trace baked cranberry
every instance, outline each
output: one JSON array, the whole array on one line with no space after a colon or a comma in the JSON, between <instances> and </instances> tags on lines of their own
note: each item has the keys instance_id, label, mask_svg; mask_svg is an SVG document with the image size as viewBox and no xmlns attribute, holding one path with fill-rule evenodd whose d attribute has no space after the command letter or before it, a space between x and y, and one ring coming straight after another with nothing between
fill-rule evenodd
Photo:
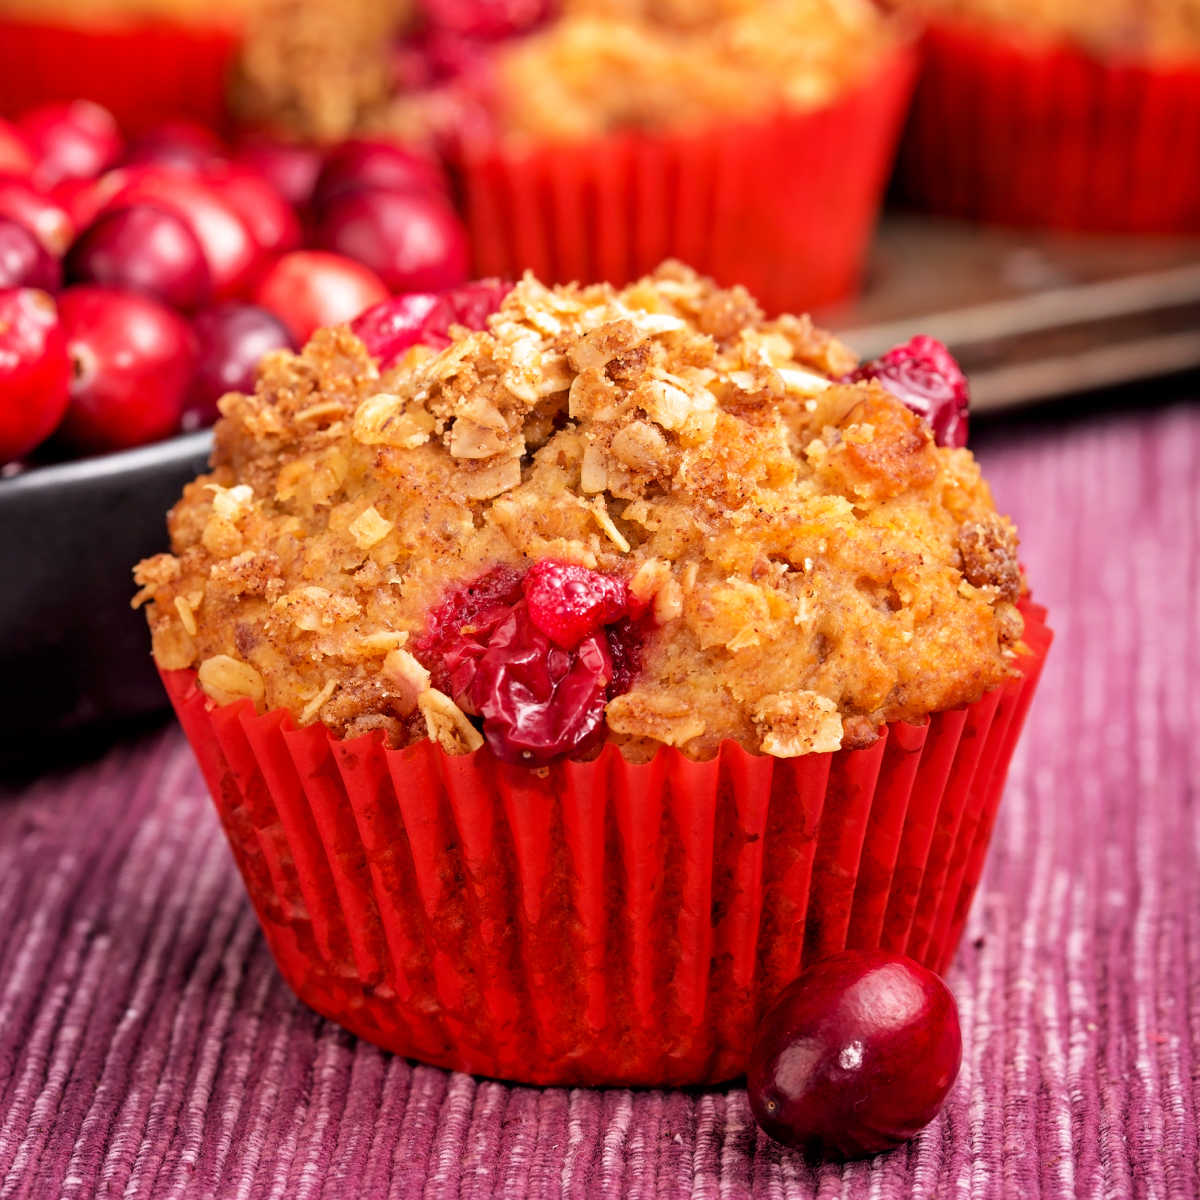
<instances>
[{"instance_id":1,"label":"baked cranberry","mask_svg":"<svg viewBox=\"0 0 1200 1200\"><path fill-rule=\"evenodd\" d=\"M195 360L193 338L187 323L165 306L137 293L85 286L66 289L59 297L59 308L71 362L70 406L60 430L64 441L82 451L105 451L131 447L169 435L178 427Z\"/></svg>"},{"instance_id":2,"label":"baked cranberry","mask_svg":"<svg viewBox=\"0 0 1200 1200\"><path fill-rule=\"evenodd\" d=\"M271 350L296 348L286 328L273 314L258 306L230 301L202 311L193 318L192 327L196 341L197 365L185 406L182 423L184 429L196 429L212 424L218 417L217 401L229 391L253 392L258 362Z\"/></svg>"},{"instance_id":3,"label":"baked cranberry","mask_svg":"<svg viewBox=\"0 0 1200 1200\"><path fill-rule=\"evenodd\" d=\"M489 57L493 52L486 42L463 36L450 30L427 28L394 43L389 60L395 88L400 92L412 92L426 89L464 76L485 73L490 65Z\"/></svg>"},{"instance_id":4,"label":"baked cranberry","mask_svg":"<svg viewBox=\"0 0 1200 1200\"><path fill-rule=\"evenodd\" d=\"M43 291L32 289L10 289L0 291L0 463L7 463L29 452L49 436L62 419L67 407L70 370L66 342L54 301Z\"/></svg>"},{"instance_id":5,"label":"baked cranberry","mask_svg":"<svg viewBox=\"0 0 1200 1200\"><path fill-rule=\"evenodd\" d=\"M511 283L490 279L467 284L440 294L415 292L391 298L363 313L351 323L351 329L364 343L369 353L379 360L382 368L391 367L411 346L419 344L441 349L450 343L449 330L453 324L476 330L485 329L487 317L498 308L512 287Z\"/></svg>"},{"instance_id":6,"label":"baked cranberry","mask_svg":"<svg viewBox=\"0 0 1200 1200\"><path fill-rule=\"evenodd\" d=\"M546 21L551 14L553 6L546 0L424 0L424 11L429 25L435 29L449 31L468 37L489 40L497 40L525 33Z\"/></svg>"},{"instance_id":7,"label":"baked cranberry","mask_svg":"<svg viewBox=\"0 0 1200 1200\"><path fill-rule=\"evenodd\" d=\"M225 201L238 215L251 233L263 263L271 255L295 249L301 242L301 228L296 212L274 186L255 171L239 165L220 164L203 172L203 179L216 189Z\"/></svg>"},{"instance_id":8,"label":"baked cranberry","mask_svg":"<svg viewBox=\"0 0 1200 1200\"><path fill-rule=\"evenodd\" d=\"M449 203L436 195L372 188L347 191L330 199L323 207L314 232L314 243L319 247L355 259L375 271L391 291L438 291L464 281L468 266L466 238L461 223Z\"/></svg>"},{"instance_id":9,"label":"baked cranberry","mask_svg":"<svg viewBox=\"0 0 1200 1200\"><path fill-rule=\"evenodd\" d=\"M285 200L296 209L306 209L312 196L323 161L322 152L315 147L255 138L244 143L235 152L235 162L255 171L268 181Z\"/></svg>"},{"instance_id":10,"label":"baked cranberry","mask_svg":"<svg viewBox=\"0 0 1200 1200\"><path fill-rule=\"evenodd\" d=\"M944 344L928 336L917 336L904 345L893 348L880 358L864 364L846 378L850 381L876 380L910 409L928 422L939 446L963 447L967 443L969 395L968 381L958 364Z\"/></svg>"},{"instance_id":11,"label":"baked cranberry","mask_svg":"<svg viewBox=\"0 0 1200 1200\"><path fill-rule=\"evenodd\" d=\"M543 559L532 566L524 578L523 589L528 605L530 618L536 627L558 646L573 650L584 638L625 615L628 609L628 588L623 580L605 575L576 564Z\"/></svg>"},{"instance_id":12,"label":"baked cranberry","mask_svg":"<svg viewBox=\"0 0 1200 1200\"><path fill-rule=\"evenodd\" d=\"M283 255L268 268L254 289L253 300L280 318L298 345L303 345L316 329L349 321L387 296L387 289L377 275L362 264L338 255L316 250L299 250Z\"/></svg>"},{"instance_id":13,"label":"baked cranberry","mask_svg":"<svg viewBox=\"0 0 1200 1200\"><path fill-rule=\"evenodd\" d=\"M0 173L9 173L26 176L32 172L34 164L32 156L25 140L15 126L10 122L0 118Z\"/></svg>"},{"instance_id":14,"label":"baked cranberry","mask_svg":"<svg viewBox=\"0 0 1200 1200\"><path fill-rule=\"evenodd\" d=\"M446 192L446 180L442 169L432 157L394 142L363 139L349 139L333 149L327 156L317 180L312 197L314 211L320 213L328 202L338 195L363 188L381 188L393 191L440 194Z\"/></svg>"},{"instance_id":15,"label":"baked cranberry","mask_svg":"<svg viewBox=\"0 0 1200 1200\"><path fill-rule=\"evenodd\" d=\"M56 291L61 285L61 267L58 261L24 225L5 217L0 217L0 289L29 288Z\"/></svg>"},{"instance_id":16,"label":"baked cranberry","mask_svg":"<svg viewBox=\"0 0 1200 1200\"><path fill-rule=\"evenodd\" d=\"M215 294L220 298L236 295L246 284L260 261L259 251L246 224L218 190L196 175L162 166L140 166L123 169L121 184L104 208L122 207L137 203L150 204L173 213L188 224L202 246L212 278Z\"/></svg>"},{"instance_id":17,"label":"baked cranberry","mask_svg":"<svg viewBox=\"0 0 1200 1200\"><path fill-rule=\"evenodd\" d=\"M136 290L182 310L191 310L207 302L212 296L212 279L202 247L189 226L175 214L147 203L105 210L76 240L64 262L69 281Z\"/></svg>"},{"instance_id":18,"label":"baked cranberry","mask_svg":"<svg viewBox=\"0 0 1200 1200\"><path fill-rule=\"evenodd\" d=\"M131 165L157 165L185 171L200 171L224 158L225 151L220 139L207 127L185 120L169 120L147 130L132 141L124 160Z\"/></svg>"},{"instance_id":19,"label":"baked cranberry","mask_svg":"<svg viewBox=\"0 0 1200 1200\"><path fill-rule=\"evenodd\" d=\"M44 191L33 184L29 179L10 174L0 175L0 215L15 220L33 232L52 255L61 258L73 238L74 228L67 212Z\"/></svg>"},{"instance_id":20,"label":"baked cranberry","mask_svg":"<svg viewBox=\"0 0 1200 1200\"><path fill-rule=\"evenodd\" d=\"M958 1072L961 1059L961 1039L954 997L935 974L908 958L879 951L846 951L821 961L804 971L783 993L760 1022L747 1073L749 1098L756 1120L771 1137L815 1155L848 1158L868 1156L901 1145L932 1120L941 1107Z\"/></svg>"},{"instance_id":21,"label":"baked cranberry","mask_svg":"<svg viewBox=\"0 0 1200 1200\"><path fill-rule=\"evenodd\" d=\"M35 158L34 179L40 186L51 188L64 180L92 178L107 170L120 159L123 149L123 140L116 121L110 112L98 104L84 99L41 106L22 115L17 123Z\"/></svg>"}]
</instances>

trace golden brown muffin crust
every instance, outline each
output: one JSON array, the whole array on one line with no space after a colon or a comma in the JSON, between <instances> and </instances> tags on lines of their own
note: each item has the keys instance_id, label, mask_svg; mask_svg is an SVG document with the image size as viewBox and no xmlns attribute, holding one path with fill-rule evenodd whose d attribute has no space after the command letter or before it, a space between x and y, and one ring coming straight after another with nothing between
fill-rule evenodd
<instances>
[{"instance_id":1,"label":"golden brown muffin crust","mask_svg":"<svg viewBox=\"0 0 1200 1200\"><path fill-rule=\"evenodd\" d=\"M224 398L211 472L189 485L169 518L172 551L137 568L160 667L199 668L202 686L219 702L249 696L260 709L284 707L301 723L320 720L341 736L382 728L395 745L431 732L451 749L473 749L473 727L430 695L429 668L411 653L431 609L455 586L501 564L521 568L550 557L621 575L657 619L633 688L607 705L609 735L641 758L662 742L704 758L730 737L754 752L792 755L865 743L882 721L910 720L975 699L1008 676L1021 628L1014 528L997 514L970 452L936 447L926 425L876 384L832 383L856 365L847 348L800 316L766 321L746 291L724 290L672 263L620 292L607 286L547 288L526 276L483 332L461 331L441 354L418 349L384 375L347 329L319 332L300 356L277 352L266 360L255 395Z\"/></svg>"}]
</instances>

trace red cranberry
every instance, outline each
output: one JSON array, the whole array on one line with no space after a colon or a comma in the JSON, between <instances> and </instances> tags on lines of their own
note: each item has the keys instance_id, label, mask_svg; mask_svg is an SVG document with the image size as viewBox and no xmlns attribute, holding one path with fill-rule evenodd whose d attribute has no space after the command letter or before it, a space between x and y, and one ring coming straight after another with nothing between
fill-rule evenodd
<instances>
[{"instance_id":1,"label":"red cranberry","mask_svg":"<svg viewBox=\"0 0 1200 1200\"><path fill-rule=\"evenodd\" d=\"M280 317L298 345L303 345L316 329L350 321L365 309L387 297L387 289L376 274L361 264L341 256L317 250L300 250L283 255L267 269L254 290L253 301Z\"/></svg>"},{"instance_id":2,"label":"red cranberry","mask_svg":"<svg viewBox=\"0 0 1200 1200\"><path fill-rule=\"evenodd\" d=\"M449 203L434 195L368 188L342 193L324 204L315 232L315 245L354 259L373 269L391 291L438 291L464 281L468 267L466 239L461 223Z\"/></svg>"},{"instance_id":3,"label":"red cranberry","mask_svg":"<svg viewBox=\"0 0 1200 1200\"><path fill-rule=\"evenodd\" d=\"M850 1158L868 1156L901 1145L932 1120L941 1107L957 1074L961 1059L961 1039L954 997L935 974L908 958L879 951L846 951L821 961L804 971L783 993L761 1021L747 1071L749 1099L758 1123L775 1139L813 1154Z\"/></svg>"},{"instance_id":4,"label":"red cranberry","mask_svg":"<svg viewBox=\"0 0 1200 1200\"><path fill-rule=\"evenodd\" d=\"M177 430L194 363L193 337L187 324L167 307L136 293L96 287L74 287L62 292L58 301L72 366L69 408L61 429L64 440L82 451L105 451L131 447L166 436Z\"/></svg>"},{"instance_id":5,"label":"red cranberry","mask_svg":"<svg viewBox=\"0 0 1200 1200\"><path fill-rule=\"evenodd\" d=\"M199 312L191 322L197 348L197 366L185 407L182 424L185 429L201 428L213 423L218 417L217 401L228 392L251 392L254 387L258 363L265 354L275 349L296 349L286 327L269 312L257 306L238 302L227 302Z\"/></svg>"},{"instance_id":6,"label":"red cranberry","mask_svg":"<svg viewBox=\"0 0 1200 1200\"><path fill-rule=\"evenodd\" d=\"M219 191L195 175L159 166L127 168L122 184L106 204L106 208L142 203L153 205L171 212L188 224L203 248L217 296L223 298L237 294L247 283L259 261L259 253L249 230L234 208L224 200Z\"/></svg>"},{"instance_id":7,"label":"red cranberry","mask_svg":"<svg viewBox=\"0 0 1200 1200\"><path fill-rule=\"evenodd\" d=\"M67 277L72 281L140 291L178 309L191 310L207 302L212 294L212 279L201 245L189 226L175 214L146 203L107 210L77 239L66 259Z\"/></svg>"},{"instance_id":8,"label":"red cranberry","mask_svg":"<svg viewBox=\"0 0 1200 1200\"><path fill-rule=\"evenodd\" d=\"M61 285L61 265L23 224L0 216L0 289L29 288L56 291Z\"/></svg>"},{"instance_id":9,"label":"red cranberry","mask_svg":"<svg viewBox=\"0 0 1200 1200\"><path fill-rule=\"evenodd\" d=\"M74 229L68 213L51 199L49 195L24 178L9 174L0 176L0 215L15 220L33 232L51 254L61 258L73 238Z\"/></svg>"},{"instance_id":10,"label":"red cranberry","mask_svg":"<svg viewBox=\"0 0 1200 1200\"><path fill-rule=\"evenodd\" d=\"M27 175L33 171L34 163L27 144L16 127L12 123L0 118L0 173Z\"/></svg>"},{"instance_id":11,"label":"red cranberry","mask_svg":"<svg viewBox=\"0 0 1200 1200\"><path fill-rule=\"evenodd\" d=\"M126 155L126 163L133 165L155 165L186 171L199 171L223 159L225 151L220 139L207 127L185 120L171 120L156 125L133 140Z\"/></svg>"},{"instance_id":12,"label":"red cranberry","mask_svg":"<svg viewBox=\"0 0 1200 1200\"><path fill-rule=\"evenodd\" d=\"M262 261L271 255L295 249L301 242L300 223L295 211L279 192L257 172L238 165L222 164L203 172L203 178L215 189L242 220L253 237Z\"/></svg>"},{"instance_id":13,"label":"red cranberry","mask_svg":"<svg viewBox=\"0 0 1200 1200\"><path fill-rule=\"evenodd\" d=\"M290 204L297 210L306 208L312 196L323 161L322 152L311 146L255 139L242 144L236 152L235 161L261 175Z\"/></svg>"},{"instance_id":14,"label":"red cranberry","mask_svg":"<svg viewBox=\"0 0 1200 1200\"><path fill-rule=\"evenodd\" d=\"M70 102L49 104L25 113L19 120L19 127L36 159L34 178L39 185L50 189L64 180L93 178L115 164L122 157L123 141L116 120L109 111L98 104L85 100L75 100Z\"/></svg>"},{"instance_id":15,"label":"red cranberry","mask_svg":"<svg viewBox=\"0 0 1200 1200\"><path fill-rule=\"evenodd\" d=\"M392 142L361 139L351 139L339 145L328 154L317 181L312 197L314 209L319 212L338 194L364 188L381 188L393 191L406 191L424 194L443 194L446 189L445 175L434 159L418 151Z\"/></svg>"},{"instance_id":16,"label":"red cranberry","mask_svg":"<svg viewBox=\"0 0 1200 1200\"><path fill-rule=\"evenodd\" d=\"M410 92L424 90L447 81L487 72L489 65L489 56L492 52L487 43L474 38L466 37L449 30L426 28L393 44L390 61L392 76L397 92Z\"/></svg>"},{"instance_id":17,"label":"red cranberry","mask_svg":"<svg viewBox=\"0 0 1200 1200\"><path fill-rule=\"evenodd\" d=\"M54 301L43 291L32 289L0 290L0 464L22 457L47 438L59 423L67 408L70 370L66 343Z\"/></svg>"},{"instance_id":18,"label":"red cranberry","mask_svg":"<svg viewBox=\"0 0 1200 1200\"><path fill-rule=\"evenodd\" d=\"M65 179L50 190L51 199L68 213L74 229L79 230L86 228L93 222L107 204L128 181L129 173L122 169L114 169L95 179Z\"/></svg>"},{"instance_id":19,"label":"red cranberry","mask_svg":"<svg viewBox=\"0 0 1200 1200\"><path fill-rule=\"evenodd\" d=\"M487 317L499 307L513 285L494 279L465 284L442 294L416 292L394 297L364 312L351 323L351 330L363 341L370 354L379 360L382 368L391 367L412 345L421 344L440 349L449 344L449 328L456 324L475 330L486 328Z\"/></svg>"},{"instance_id":20,"label":"red cranberry","mask_svg":"<svg viewBox=\"0 0 1200 1200\"><path fill-rule=\"evenodd\" d=\"M623 580L598 573L580 565L552 560L543 560L533 564L522 583L532 623L558 646L572 650L586 637L626 614L629 602L628 589Z\"/></svg>"},{"instance_id":21,"label":"red cranberry","mask_svg":"<svg viewBox=\"0 0 1200 1200\"><path fill-rule=\"evenodd\" d=\"M484 40L497 40L511 37L527 32L548 19L553 6L545 0L424 0L424 10L430 27Z\"/></svg>"},{"instance_id":22,"label":"red cranberry","mask_svg":"<svg viewBox=\"0 0 1200 1200\"><path fill-rule=\"evenodd\" d=\"M969 394L968 382L957 362L941 342L926 336L916 336L905 345L893 348L880 358L864 364L846 378L850 381L876 380L910 409L928 422L939 446L964 447L967 441Z\"/></svg>"}]
</instances>

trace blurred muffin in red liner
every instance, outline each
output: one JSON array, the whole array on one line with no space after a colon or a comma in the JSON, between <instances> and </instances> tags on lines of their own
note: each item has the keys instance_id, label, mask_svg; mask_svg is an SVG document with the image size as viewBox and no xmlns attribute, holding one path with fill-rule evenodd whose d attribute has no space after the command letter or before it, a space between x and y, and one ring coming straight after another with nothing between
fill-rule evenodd
<instances>
[{"instance_id":1,"label":"blurred muffin in red liner","mask_svg":"<svg viewBox=\"0 0 1200 1200\"><path fill-rule=\"evenodd\" d=\"M1200 4L1193 0L920 0L910 7L928 19L923 70L900 155L900 183L908 199L932 211L980 221L1081 231L1192 233L1200 231Z\"/></svg>"},{"instance_id":2,"label":"blurred muffin in red liner","mask_svg":"<svg viewBox=\"0 0 1200 1200\"><path fill-rule=\"evenodd\" d=\"M269 357L254 394L225 397L211 473L190 484L170 517L171 549L136 568L159 669L199 761L280 971L304 1001L363 1037L425 1062L535 1083L680 1084L726 1079L743 1072L755 1020L804 965L842 947L885 947L941 969L953 954L980 873L1005 776L1051 636L1017 566L1015 529L997 511L965 442L966 381L941 346L922 337L864 366L805 317L768 320L743 288L726 291L670 262L626 289L483 285L418 307L406 300L347 329L318 332L302 354Z\"/></svg>"}]
</instances>

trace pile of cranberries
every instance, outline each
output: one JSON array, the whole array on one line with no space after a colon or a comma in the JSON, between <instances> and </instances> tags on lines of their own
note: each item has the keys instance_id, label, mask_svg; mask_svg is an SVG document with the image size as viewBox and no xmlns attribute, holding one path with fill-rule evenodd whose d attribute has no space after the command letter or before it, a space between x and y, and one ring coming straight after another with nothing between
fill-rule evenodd
<instances>
[{"instance_id":1,"label":"pile of cranberries","mask_svg":"<svg viewBox=\"0 0 1200 1200\"><path fill-rule=\"evenodd\" d=\"M39 457L123 449L212 423L221 394L250 387L258 361L269 349L300 347L316 328L349 320L380 304L368 330L378 348L393 357L418 340L441 345L452 321L478 326L504 293L491 283L453 292L467 275L467 243L436 160L392 143L354 141L326 151L259 140L229 147L204 127L174 121L127 141L106 109L84 100L35 109L13 123L0 121L0 465L21 460L51 440Z\"/></svg>"}]
</instances>

